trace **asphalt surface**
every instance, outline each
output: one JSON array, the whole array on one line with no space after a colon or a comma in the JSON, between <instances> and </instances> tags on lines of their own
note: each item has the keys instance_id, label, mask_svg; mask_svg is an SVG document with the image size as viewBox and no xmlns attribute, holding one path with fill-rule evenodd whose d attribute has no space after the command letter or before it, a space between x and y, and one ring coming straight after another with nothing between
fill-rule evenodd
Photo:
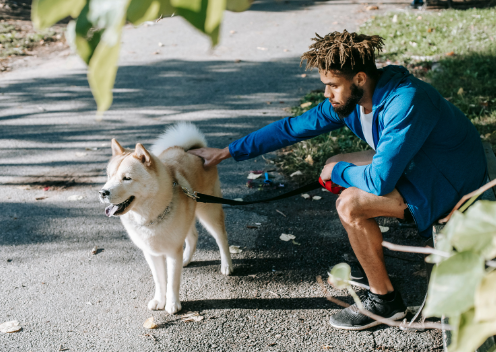
<instances>
[{"instance_id":1,"label":"asphalt surface","mask_svg":"<svg viewBox=\"0 0 496 352\"><path fill-rule=\"evenodd\" d=\"M139 142L149 146L166 125L179 121L192 121L205 132L211 147L225 147L233 140L289 114L283 109L295 105L306 92L322 87L316 72L305 72L299 65L299 55L306 50L315 32L322 34L343 29L353 30L371 14L404 8L405 3L380 4L380 11L367 12L364 4L341 1L319 2L282 1L278 2L255 2L250 11L238 14L226 12L220 45L212 50L207 39L176 17L138 28L126 26L113 106L100 121L95 118L95 105L86 80L85 67L77 57L64 52L47 60L27 59L25 66L3 75L0 84L0 323L18 319L23 330L10 334L0 334L0 351L307 351L437 351L442 345L438 331L406 332L383 325L361 333L331 329L327 319L341 308L327 301L316 281L317 274L326 277L330 266L347 260L356 269L348 239L335 212L335 195L317 190L323 200L311 201L297 197L275 203L238 207L225 207L227 229L231 245L239 245L243 251L232 255L236 271L229 278L220 274L220 255L214 240L201 228L197 251L190 266L184 269L181 289L182 311L177 315L147 310L146 304L153 295L153 278L141 252L132 244L118 219L104 217L104 206L98 202L97 192L105 180L105 166L110 156L110 138L116 138L127 148ZM421 255L386 252L386 261L393 283L409 306L421 305L426 283ZM249 189L245 185L249 170L274 169L261 158L239 163L228 159L218 167L225 197L251 199L271 196L282 191ZM389 227L384 238L395 243L423 244L414 230L400 230L395 219L380 219L381 224ZM200 322L181 322L180 314L195 312L204 317ZM141 325L152 315L160 327L149 331ZM331 294L351 303L347 292L330 289ZM296 243L280 241L282 232L296 235ZM294 184L273 172L290 189ZM90 253L95 245L99 248L96 255Z\"/></svg>"}]
</instances>

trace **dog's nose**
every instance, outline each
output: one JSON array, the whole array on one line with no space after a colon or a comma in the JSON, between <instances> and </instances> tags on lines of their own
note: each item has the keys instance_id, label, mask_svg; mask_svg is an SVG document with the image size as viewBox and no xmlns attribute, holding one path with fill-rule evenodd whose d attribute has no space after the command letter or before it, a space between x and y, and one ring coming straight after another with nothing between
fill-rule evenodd
<instances>
[{"instance_id":1,"label":"dog's nose","mask_svg":"<svg viewBox=\"0 0 496 352\"><path fill-rule=\"evenodd\" d=\"M110 195L110 191L105 189L103 189L99 191L99 193L102 197L106 197Z\"/></svg>"}]
</instances>

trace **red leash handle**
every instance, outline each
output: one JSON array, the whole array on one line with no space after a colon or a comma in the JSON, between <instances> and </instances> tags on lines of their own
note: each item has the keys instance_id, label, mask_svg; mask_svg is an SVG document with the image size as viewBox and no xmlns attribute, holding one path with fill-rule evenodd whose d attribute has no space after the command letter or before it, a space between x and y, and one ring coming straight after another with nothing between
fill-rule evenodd
<instances>
[{"instance_id":1,"label":"red leash handle","mask_svg":"<svg viewBox=\"0 0 496 352\"><path fill-rule=\"evenodd\" d=\"M332 181L324 182L319 176L319 182L323 187L329 191L334 194L340 194L340 192L346 188L339 186L332 187L332 183L333 185Z\"/></svg>"}]
</instances>

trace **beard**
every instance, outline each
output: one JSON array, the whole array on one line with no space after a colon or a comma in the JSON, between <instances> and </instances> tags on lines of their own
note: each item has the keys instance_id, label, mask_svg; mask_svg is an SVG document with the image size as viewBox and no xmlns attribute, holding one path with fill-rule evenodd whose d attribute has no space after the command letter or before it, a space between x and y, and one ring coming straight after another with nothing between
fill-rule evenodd
<instances>
[{"instance_id":1,"label":"beard","mask_svg":"<svg viewBox=\"0 0 496 352\"><path fill-rule=\"evenodd\" d=\"M334 109L340 119L343 119L347 117L355 110L357 105L362 98L364 94L364 89L360 88L353 83L352 82L351 89L351 94L350 96L343 105L335 108Z\"/></svg>"}]
</instances>

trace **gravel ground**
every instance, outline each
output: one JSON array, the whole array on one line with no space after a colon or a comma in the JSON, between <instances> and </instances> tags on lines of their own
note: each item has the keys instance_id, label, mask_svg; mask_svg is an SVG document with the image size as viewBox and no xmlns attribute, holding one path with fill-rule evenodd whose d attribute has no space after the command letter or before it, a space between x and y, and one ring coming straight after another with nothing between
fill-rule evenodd
<instances>
[{"instance_id":1,"label":"gravel ground","mask_svg":"<svg viewBox=\"0 0 496 352\"><path fill-rule=\"evenodd\" d=\"M140 142L148 146L166 125L182 120L192 121L204 131L211 146L220 147L287 114L284 109L296 104L307 91L321 87L317 72L305 72L299 65L299 55L306 50L315 32L322 34L341 29L353 30L370 15L363 3L344 1L314 2L307 1L255 2L251 10L243 13L226 13L220 45L212 50L208 41L176 16L145 27L125 27L114 104L101 120L95 119L95 105L87 84L84 64L76 57L63 52L48 59L27 60L27 66L2 75L0 86L0 223L0 322L18 320L23 328L19 333L0 334L0 351L322 351L429 351L441 349L440 333L435 331L405 332L384 326L361 332L340 331L330 327L327 318L341 308L327 301L316 281L316 275L325 275L330 266L346 260L357 269L346 235L335 212L335 195L317 190L312 193L323 197L320 201L308 201L298 197L268 204L225 208L230 244L241 246L243 252L233 255L235 273L228 278L220 274L220 257L214 240L202 228L196 253L190 266L184 269L181 290L183 309L178 315L147 311L146 304L153 294L153 280L142 254L130 241L118 219L104 217L104 206L97 201L97 192L105 180L105 166L110 156L110 139L116 137L125 147ZM421 255L387 252L386 262L394 284L410 307L421 304L426 282ZM273 168L261 158L239 163L228 159L219 166L224 197L254 199L275 195L282 190L258 190L245 187L248 171ZM420 245L422 241L413 230L400 230L395 219L379 219L382 225L390 227L384 238L394 242ZM205 317L201 322L182 322L179 315L190 311ZM405 3L383 1L378 12L403 8ZM145 330L141 324L152 315L159 324L156 330ZM279 240L281 233L295 234L297 244ZM330 289L331 294L351 302L346 292ZM100 249L96 255L90 254L94 245ZM275 173L290 188L295 186ZM246 228L260 222L259 228Z\"/></svg>"}]
</instances>

